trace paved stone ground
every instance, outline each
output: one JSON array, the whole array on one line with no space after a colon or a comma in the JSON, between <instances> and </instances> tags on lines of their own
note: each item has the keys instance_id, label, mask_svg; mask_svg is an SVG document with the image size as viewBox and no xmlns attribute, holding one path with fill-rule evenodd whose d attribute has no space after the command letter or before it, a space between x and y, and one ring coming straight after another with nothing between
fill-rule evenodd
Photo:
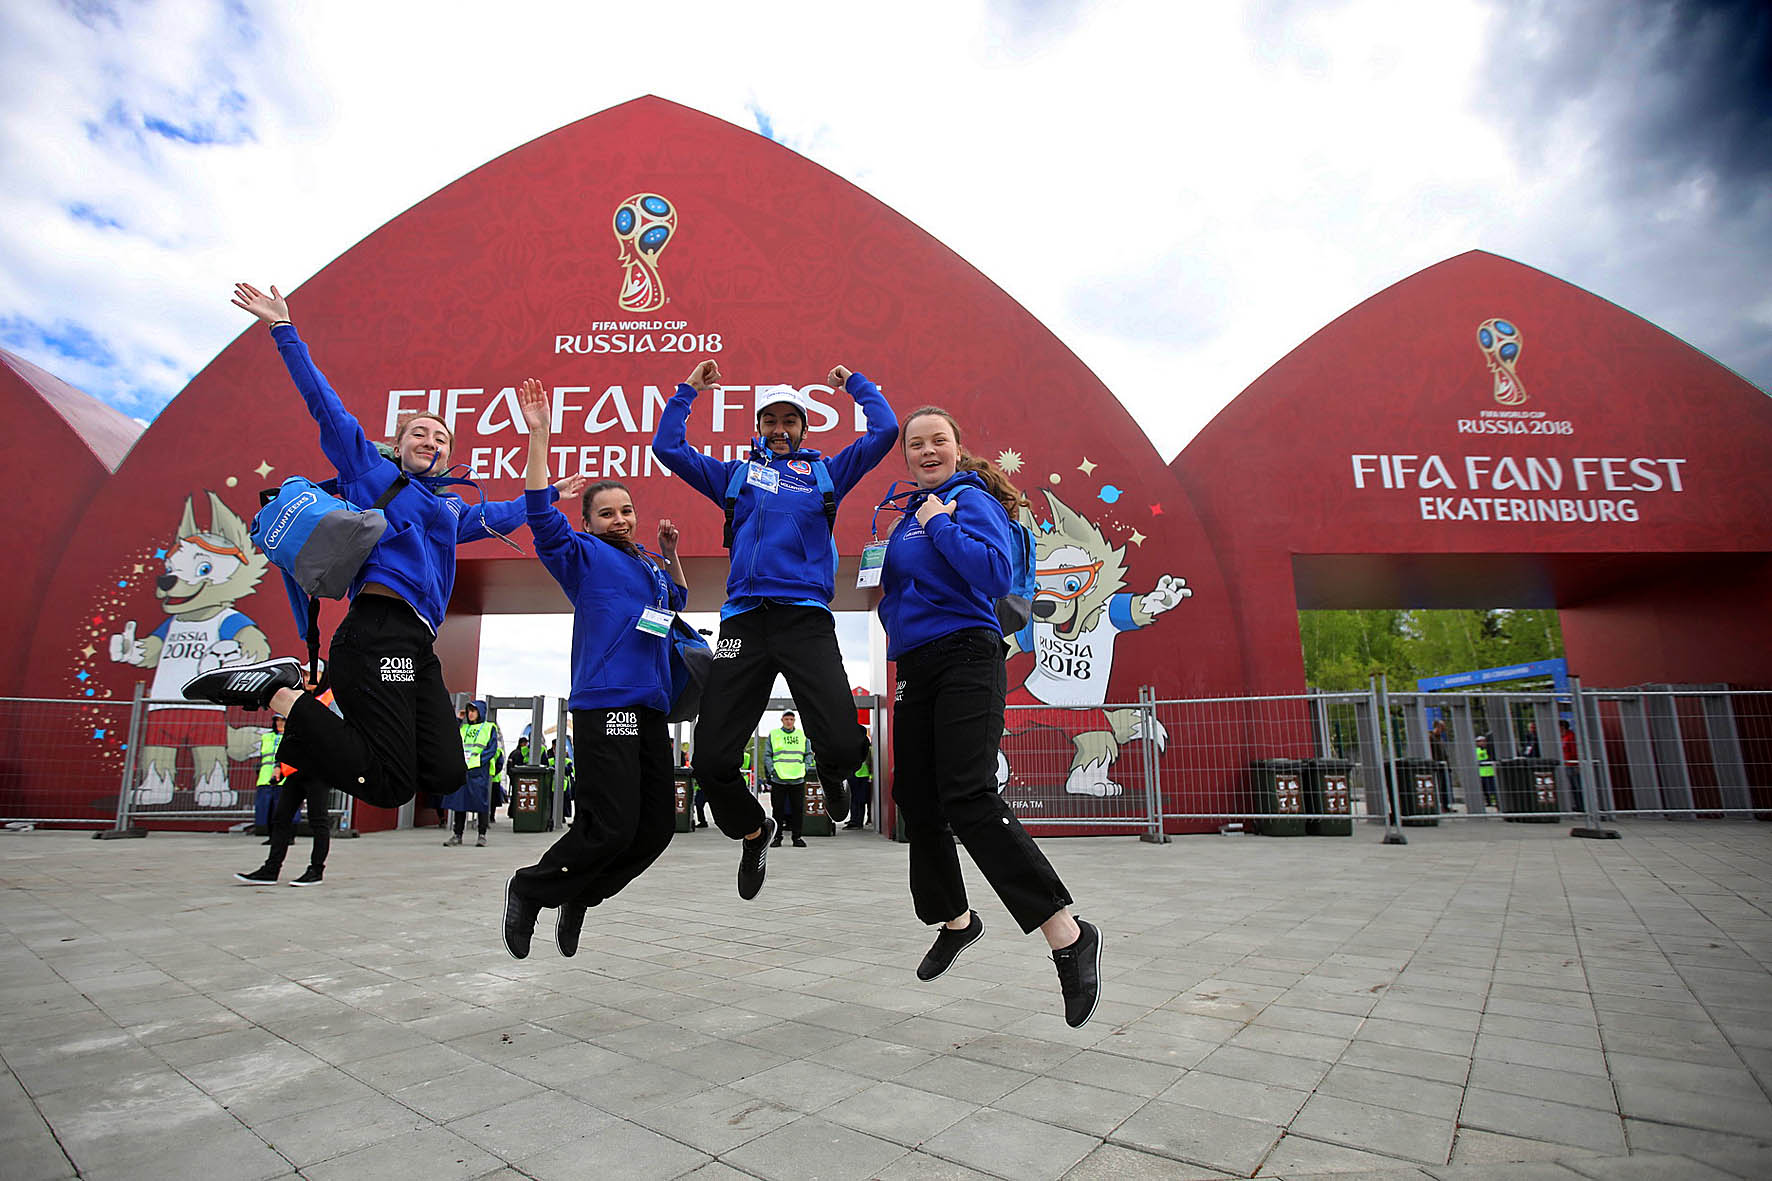
<instances>
[{"instance_id":1,"label":"paved stone ground","mask_svg":"<svg viewBox=\"0 0 1772 1181\"><path fill-rule=\"evenodd\" d=\"M68 1177L240 1181L280 1178L1016 1178L1632 1178L1772 1178L1772 824L1634 822L1615 843L1571 839L1559 828L1500 825L1412 831L1408 847L1384 847L1369 827L1350 840L1187 837L1161 848L1114 837L1044 843L1107 942L1105 1000L1091 1025L1067 1030L1042 941L1019 936L993 895L974 895L989 932L940 982L920 986L911 971L929 941L907 903L904 848L852 832L773 852L768 887L750 904L734 895L736 846L707 831L679 838L653 873L591 915L580 956L563 961L542 931L529 961L509 960L497 937L503 878L550 839L495 829L489 849L445 848L430 829L335 843L329 882L314 890L231 885L230 871L256 866L262 850L251 837L161 834L123 843L52 831L0 836L0 1174L13 1181Z\"/></svg>"}]
</instances>

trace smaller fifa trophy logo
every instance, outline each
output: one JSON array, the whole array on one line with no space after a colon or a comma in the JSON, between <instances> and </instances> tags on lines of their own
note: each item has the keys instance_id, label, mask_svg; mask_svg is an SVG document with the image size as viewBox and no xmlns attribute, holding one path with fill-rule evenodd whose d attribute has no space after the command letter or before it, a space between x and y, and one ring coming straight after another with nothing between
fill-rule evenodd
<instances>
[{"instance_id":1,"label":"smaller fifa trophy logo","mask_svg":"<svg viewBox=\"0 0 1772 1181\"><path fill-rule=\"evenodd\" d=\"M659 257L673 236L677 225L677 211L668 200L656 193L638 193L624 200L615 211L612 226L619 248L619 259L625 270L619 300L620 308L632 312L650 312L661 308L666 299L658 269Z\"/></svg>"},{"instance_id":2,"label":"smaller fifa trophy logo","mask_svg":"<svg viewBox=\"0 0 1772 1181\"><path fill-rule=\"evenodd\" d=\"M1501 405L1519 405L1530 399L1515 370L1522 346L1523 339L1516 325L1506 319L1488 319L1480 325L1477 332L1478 341L1494 381L1493 397Z\"/></svg>"}]
</instances>

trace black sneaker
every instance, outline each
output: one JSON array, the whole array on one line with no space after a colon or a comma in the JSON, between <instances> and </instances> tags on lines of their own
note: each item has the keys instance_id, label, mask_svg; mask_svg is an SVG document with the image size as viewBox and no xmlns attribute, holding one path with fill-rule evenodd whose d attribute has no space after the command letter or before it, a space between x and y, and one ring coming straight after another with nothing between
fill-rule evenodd
<instances>
[{"instance_id":1,"label":"black sneaker","mask_svg":"<svg viewBox=\"0 0 1772 1181\"><path fill-rule=\"evenodd\" d=\"M309 886L319 884L323 881L323 869L311 865L303 874L289 884L295 887Z\"/></svg>"},{"instance_id":2,"label":"black sneaker","mask_svg":"<svg viewBox=\"0 0 1772 1181\"><path fill-rule=\"evenodd\" d=\"M186 682L181 691L184 699L222 705L233 705L254 711L264 711L274 693L281 688L299 689L303 687L301 662L288 657L248 664L224 667L198 676Z\"/></svg>"},{"instance_id":3,"label":"black sneaker","mask_svg":"<svg viewBox=\"0 0 1772 1181\"><path fill-rule=\"evenodd\" d=\"M503 923L503 938L507 950L512 957L520 960L528 957L535 924L541 908L540 904L520 897L515 890L514 876L507 884L507 895Z\"/></svg>"},{"instance_id":4,"label":"black sneaker","mask_svg":"<svg viewBox=\"0 0 1772 1181\"><path fill-rule=\"evenodd\" d=\"M798 847L802 848L807 847L806 843L799 835L794 835L791 842L793 847Z\"/></svg>"},{"instance_id":5,"label":"black sneaker","mask_svg":"<svg viewBox=\"0 0 1772 1181\"><path fill-rule=\"evenodd\" d=\"M1066 1024L1073 1028L1081 1027L1092 1017L1100 998L1100 976L1101 940L1099 930L1092 924L1079 918L1077 922L1080 930L1080 937L1070 946L1054 950L1052 956L1056 966L1064 999Z\"/></svg>"},{"instance_id":6,"label":"black sneaker","mask_svg":"<svg viewBox=\"0 0 1772 1181\"><path fill-rule=\"evenodd\" d=\"M970 925L961 929L952 929L945 926L941 927L932 946L923 958L916 971L917 978L925 982L934 980L947 971L959 954L981 937L984 932L982 920L973 910Z\"/></svg>"},{"instance_id":7,"label":"black sneaker","mask_svg":"<svg viewBox=\"0 0 1772 1181\"><path fill-rule=\"evenodd\" d=\"M248 873L241 873L237 872L233 875L236 880L245 884L275 884L279 879L279 871L266 865Z\"/></svg>"},{"instance_id":8,"label":"black sneaker","mask_svg":"<svg viewBox=\"0 0 1772 1181\"><path fill-rule=\"evenodd\" d=\"M556 923L556 944L561 955L568 958L573 957L577 952L587 909L584 905L570 903L559 906Z\"/></svg>"},{"instance_id":9,"label":"black sneaker","mask_svg":"<svg viewBox=\"0 0 1772 1181\"><path fill-rule=\"evenodd\" d=\"M777 825L773 819L765 818L763 826L756 837L743 839L738 876L738 892L740 897L747 900L755 897L762 887L766 872L767 851L777 832Z\"/></svg>"}]
</instances>

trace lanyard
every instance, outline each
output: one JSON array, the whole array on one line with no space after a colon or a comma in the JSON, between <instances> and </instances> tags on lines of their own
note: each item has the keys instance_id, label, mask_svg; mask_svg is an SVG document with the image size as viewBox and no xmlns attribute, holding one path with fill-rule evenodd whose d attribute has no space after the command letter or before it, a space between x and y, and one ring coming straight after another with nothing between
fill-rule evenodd
<instances>
[{"instance_id":1,"label":"lanyard","mask_svg":"<svg viewBox=\"0 0 1772 1181\"><path fill-rule=\"evenodd\" d=\"M652 579L654 591L657 598L655 605L661 609L669 609L669 593L670 577L666 570L666 564L662 556L653 554L642 545L635 543L642 562L646 567Z\"/></svg>"},{"instance_id":2,"label":"lanyard","mask_svg":"<svg viewBox=\"0 0 1772 1181\"><path fill-rule=\"evenodd\" d=\"M893 503L897 500L915 495L920 490L914 482L895 480L890 486L886 495L873 511L870 523L870 530L873 540L878 540L877 522L880 511L895 511L908 516L911 510L908 503L900 505ZM896 491L901 483L907 485L905 492Z\"/></svg>"}]
</instances>

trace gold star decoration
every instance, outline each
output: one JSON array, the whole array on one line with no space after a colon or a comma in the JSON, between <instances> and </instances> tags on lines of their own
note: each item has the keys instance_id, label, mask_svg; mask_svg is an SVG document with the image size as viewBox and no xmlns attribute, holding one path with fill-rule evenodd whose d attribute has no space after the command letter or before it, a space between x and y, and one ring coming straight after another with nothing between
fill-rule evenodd
<instances>
[{"instance_id":1,"label":"gold star decoration","mask_svg":"<svg viewBox=\"0 0 1772 1181\"><path fill-rule=\"evenodd\" d=\"M1082 463L1079 464L1077 469L1086 475L1090 475L1097 466L1085 457Z\"/></svg>"},{"instance_id":2,"label":"gold star decoration","mask_svg":"<svg viewBox=\"0 0 1772 1181\"><path fill-rule=\"evenodd\" d=\"M261 460L261 464L254 470L255 474L262 479L275 469L267 462Z\"/></svg>"},{"instance_id":3,"label":"gold star decoration","mask_svg":"<svg viewBox=\"0 0 1772 1181\"><path fill-rule=\"evenodd\" d=\"M1021 469L1023 462L1019 452L1012 450L1006 450L999 453L997 457L997 465L1003 470L1005 474L1014 475Z\"/></svg>"},{"instance_id":4,"label":"gold star decoration","mask_svg":"<svg viewBox=\"0 0 1772 1181\"><path fill-rule=\"evenodd\" d=\"M89 644L80 650L85 657L90 658L96 653L97 649Z\"/></svg>"},{"instance_id":5,"label":"gold star decoration","mask_svg":"<svg viewBox=\"0 0 1772 1181\"><path fill-rule=\"evenodd\" d=\"M1147 538L1142 533L1135 529L1128 539L1134 544L1141 546Z\"/></svg>"}]
</instances>

